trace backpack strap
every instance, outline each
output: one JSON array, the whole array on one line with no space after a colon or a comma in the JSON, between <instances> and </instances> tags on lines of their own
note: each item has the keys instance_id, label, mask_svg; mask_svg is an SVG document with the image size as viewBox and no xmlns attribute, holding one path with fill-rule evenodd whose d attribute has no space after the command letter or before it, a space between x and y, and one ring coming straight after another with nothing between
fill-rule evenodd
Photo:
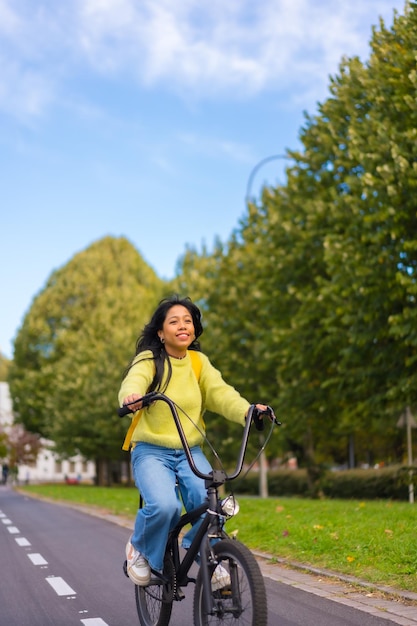
<instances>
[{"instance_id":1,"label":"backpack strap","mask_svg":"<svg viewBox=\"0 0 417 626\"><path fill-rule=\"evenodd\" d=\"M133 417L130 425L125 437L122 449L126 451L129 451L131 446L131 441L133 434L134 431L140 419L143 409L142 409L138 411L137 411L135 415Z\"/></svg>"},{"instance_id":2,"label":"backpack strap","mask_svg":"<svg viewBox=\"0 0 417 626\"><path fill-rule=\"evenodd\" d=\"M196 377L197 381L199 383L202 367L202 361L198 351L192 350L188 350L191 360L192 368Z\"/></svg>"},{"instance_id":3,"label":"backpack strap","mask_svg":"<svg viewBox=\"0 0 417 626\"><path fill-rule=\"evenodd\" d=\"M123 444L122 449L129 452L131 445L131 441L134 431L136 428L142 415L143 408L135 413L128 430ZM201 373L202 365L202 361L197 351L193 350L188 350L191 360L192 368L196 377L198 383L199 382Z\"/></svg>"}]
</instances>

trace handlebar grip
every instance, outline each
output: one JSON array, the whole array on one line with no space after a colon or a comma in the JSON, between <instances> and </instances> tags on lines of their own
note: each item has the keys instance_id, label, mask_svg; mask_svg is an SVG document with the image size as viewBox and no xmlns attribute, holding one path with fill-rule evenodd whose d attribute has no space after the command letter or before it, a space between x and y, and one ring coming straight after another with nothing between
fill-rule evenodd
<instances>
[{"instance_id":1,"label":"handlebar grip","mask_svg":"<svg viewBox=\"0 0 417 626\"><path fill-rule=\"evenodd\" d=\"M117 411L119 417L123 417L131 413L132 412L128 405L123 405L123 406L118 408Z\"/></svg>"},{"instance_id":2,"label":"handlebar grip","mask_svg":"<svg viewBox=\"0 0 417 626\"><path fill-rule=\"evenodd\" d=\"M261 412L259 410L255 409L253 413L253 414L252 418L255 426L258 431L263 431L265 427L265 425L264 420L260 418L260 416Z\"/></svg>"},{"instance_id":3,"label":"handlebar grip","mask_svg":"<svg viewBox=\"0 0 417 626\"><path fill-rule=\"evenodd\" d=\"M142 404L142 409L150 405L158 394L158 393L153 391L146 394L141 398ZM132 411L129 404L123 406L118 408L117 412L120 418L122 417L136 411Z\"/></svg>"},{"instance_id":4,"label":"handlebar grip","mask_svg":"<svg viewBox=\"0 0 417 626\"><path fill-rule=\"evenodd\" d=\"M255 407L254 408L252 416L253 423L258 431L263 431L265 427L265 423L264 419L261 419L260 415L266 415L274 425L280 426L283 425L277 419L273 410L271 406L267 406L267 409L263 411L259 410Z\"/></svg>"}]
</instances>

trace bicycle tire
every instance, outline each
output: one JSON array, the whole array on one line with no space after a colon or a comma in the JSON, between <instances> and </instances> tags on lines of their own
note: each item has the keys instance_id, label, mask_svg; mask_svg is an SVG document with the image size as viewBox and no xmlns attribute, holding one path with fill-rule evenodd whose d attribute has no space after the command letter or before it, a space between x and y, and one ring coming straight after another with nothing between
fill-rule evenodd
<instances>
[{"instance_id":1,"label":"bicycle tire","mask_svg":"<svg viewBox=\"0 0 417 626\"><path fill-rule=\"evenodd\" d=\"M227 626L267 626L267 605L266 592L263 577L255 557L245 545L235 540L226 539L216 543L213 548L217 561L223 565L229 572L231 577L231 587L212 592L213 600L217 612L213 615L207 615L204 610L202 577L200 571L196 581L193 608L195 626L214 626L218 625Z\"/></svg>"},{"instance_id":2,"label":"bicycle tire","mask_svg":"<svg viewBox=\"0 0 417 626\"><path fill-rule=\"evenodd\" d=\"M157 582L153 584L152 583L144 587L135 585L135 597L138 616L141 626L168 626L171 617L173 600L173 595L175 584L175 574L172 560L167 553L164 560L164 567L163 574L170 582L163 584Z\"/></svg>"}]
</instances>

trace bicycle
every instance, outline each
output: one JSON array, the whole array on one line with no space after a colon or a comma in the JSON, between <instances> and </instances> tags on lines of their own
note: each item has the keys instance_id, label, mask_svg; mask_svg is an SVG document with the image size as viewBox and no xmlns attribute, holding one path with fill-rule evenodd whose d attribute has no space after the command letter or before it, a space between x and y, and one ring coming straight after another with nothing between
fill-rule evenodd
<instances>
[{"instance_id":1,"label":"bicycle","mask_svg":"<svg viewBox=\"0 0 417 626\"><path fill-rule=\"evenodd\" d=\"M143 408L157 401L165 401L170 409L191 470L199 477L205 480L207 499L201 506L182 515L178 523L170 532L167 541L162 575L153 571L150 583L144 587L135 585L135 597L140 626L168 626L174 601L182 601L185 597L182 587L195 583L193 606L194 626L211 626L217 624L232 624L236 626L267 626L267 607L266 592L262 574L254 556L244 544L228 536L224 529L225 521L238 512L238 505L233 495L220 499L219 487L227 482L235 480L241 474L251 426L253 422L260 431L264 425L254 404L249 409L236 467L230 476L223 470L213 469L210 474L201 473L195 465L181 423L175 403L161 392L149 392L142 397ZM187 524L198 521L202 516L202 521L189 549L181 560L179 535ZM227 570L231 583L214 591L212 587L212 576L219 563ZM189 571L197 558L200 565L197 578L189 577ZM280 424L269 406L267 413L273 424ZM118 410L120 416L128 414L131 410L126 406ZM127 561L122 568L127 576Z\"/></svg>"}]
</instances>

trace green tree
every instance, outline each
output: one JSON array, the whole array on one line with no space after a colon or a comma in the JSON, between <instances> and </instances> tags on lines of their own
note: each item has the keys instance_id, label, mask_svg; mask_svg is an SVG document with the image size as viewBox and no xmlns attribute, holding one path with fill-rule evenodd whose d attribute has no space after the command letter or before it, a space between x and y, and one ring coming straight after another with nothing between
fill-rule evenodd
<instances>
[{"instance_id":1,"label":"green tree","mask_svg":"<svg viewBox=\"0 0 417 626\"><path fill-rule=\"evenodd\" d=\"M1 425L0 426L0 459L6 458L7 457L8 449L8 437L6 433L3 429Z\"/></svg>"},{"instance_id":2,"label":"green tree","mask_svg":"<svg viewBox=\"0 0 417 626\"><path fill-rule=\"evenodd\" d=\"M34 464L42 447L42 443L39 436L35 434L27 432L21 424L15 424L9 428L7 437L8 439L7 443L9 463L11 469L23 464Z\"/></svg>"},{"instance_id":3,"label":"green tree","mask_svg":"<svg viewBox=\"0 0 417 626\"><path fill-rule=\"evenodd\" d=\"M0 382L5 382L7 381L9 366L10 368L10 360L8 360L1 352L0 355Z\"/></svg>"},{"instance_id":4,"label":"green tree","mask_svg":"<svg viewBox=\"0 0 417 626\"><path fill-rule=\"evenodd\" d=\"M404 16L396 16L391 31L381 21L379 30L375 29L371 43L372 55L365 66L357 58L342 63L340 76L331 83L331 96L320 109L320 116L310 120L302 139L306 149L304 156L308 163L309 184L318 198L325 203L329 230L322 241L328 277L320 282L321 295L326 303L325 325L339 347L337 372L329 382L338 395L341 406L341 423L366 433L377 432L382 423L392 432L398 414L406 404L416 404L416 315L417 219L414 197L417 184L417 113L415 105L417 86L415 43L417 35L417 4L411 3Z\"/></svg>"},{"instance_id":5,"label":"green tree","mask_svg":"<svg viewBox=\"0 0 417 626\"><path fill-rule=\"evenodd\" d=\"M215 366L221 365L216 360L217 355L224 349L227 338L226 333L222 332L224 327L218 327L215 313L210 305L211 294L221 285L220 274L223 256L223 245L218 238L214 244L214 249L210 253L204 246L201 252L191 247L187 249L184 255L179 259L177 269L177 276L171 285L173 291L190 297L199 307L202 313L204 332L200 340L203 352L208 356ZM222 463L228 467L235 462L241 429L223 418L225 417L206 412L207 439L216 451ZM230 371L221 371L226 381L238 388L236 376L230 375ZM205 449L212 463L216 463L207 444Z\"/></svg>"},{"instance_id":6,"label":"green tree","mask_svg":"<svg viewBox=\"0 0 417 626\"><path fill-rule=\"evenodd\" d=\"M356 58L342 61L339 75L330 82L330 95L314 117L308 116L300 135L303 151L288 153L295 164L287 170L287 186L264 190L260 204L251 204L241 225L216 262L216 286L208 289L205 300L214 353L226 377L232 364L234 381L245 392L256 390L272 400L285 424L284 431L289 446L297 451L302 461L308 466L313 487L320 472L319 464L340 453L353 433L362 441L370 441L370 435L392 437L397 411L406 404L416 404L416 225L414 193L417 182L416 153L416 60L415 53L417 5L411 2L403 16L396 15L391 31L381 23L372 36L370 61L365 65Z\"/></svg>"},{"instance_id":7,"label":"green tree","mask_svg":"<svg viewBox=\"0 0 417 626\"><path fill-rule=\"evenodd\" d=\"M396 16L391 32L381 23L371 39L372 54L366 66L356 59L342 61L340 75L331 81L331 97L320 107L318 116L308 117L300 138L305 150L291 155L296 164L289 169L287 188L264 192L262 208L249 214L243 241L255 241L255 255L263 258L271 276L262 291L282 300L271 313L272 326L264 323L269 332L280 385L278 403L289 418L290 437L299 444L302 431L306 439L302 445L314 479L317 449L326 450L326 440L344 440L355 432L362 438L386 430L390 437L395 425L394 417L405 403L415 404L416 316L416 216L414 194L416 183L416 60L417 10L413 2L404 16ZM260 308L268 307L268 302L263 301Z\"/></svg>"},{"instance_id":8,"label":"green tree","mask_svg":"<svg viewBox=\"0 0 417 626\"><path fill-rule=\"evenodd\" d=\"M136 338L161 296L164 284L146 264L127 239L106 237L75 256L67 265L52 274L45 287L34 300L16 337L14 361L10 373L10 386L16 418L29 430L55 441L57 452L68 457L80 452L85 458L95 459L100 467L112 460L116 461L122 458L121 446L128 423L116 417L117 395L123 372L134 353Z\"/></svg>"},{"instance_id":9,"label":"green tree","mask_svg":"<svg viewBox=\"0 0 417 626\"><path fill-rule=\"evenodd\" d=\"M244 269L251 269L250 264L246 267L247 256L234 237L225 246L218 239L211 254L204 250L200 255L194 250L189 250L183 258L177 285L181 292L189 294L199 305L203 313L204 333L201 339L202 348L222 374L225 380L234 387L251 402L272 401L266 381L271 375L265 366L261 344L259 337L261 332L252 315L259 313L253 287L253 278L260 279L253 270L247 275ZM224 463L229 466L234 465L240 443L241 429L222 417L208 414L206 419L208 437ZM259 440L255 433L249 443L248 459L253 459L259 448ZM267 448L269 455L276 456L277 452L276 437ZM250 302L252 306L252 311L247 310Z\"/></svg>"},{"instance_id":10,"label":"green tree","mask_svg":"<svg viewBox=\"0 0 417 626\"><path fill-rule=\"evenodd\" d=\"M316 473L313 450L313 425L318 427L318 416L328 427L330 419L321 415L323 399L320 395L320 381L327 367L324 357L313 344L318 338L317 324L323 314L317 297L316 276L325 271L320 248L317 244L318 227L313 235L312 225L306 226L306 198L299 198L290 190L281 187L275 190L265 190L261 205L250 204L246 218L242 221L240 229L229 243L227 256L222 267L220 283L211 295L209 302L211 314L216 316L226 338L227 346L224 352L247 397L269 402L273 405L284 425L281 433L277 432L268 450L270 455L282 454L285 450L282 441L283 436L288 443L285 447L298 453L310 469L313 478Z\"/></svg>"}]
</instances>

